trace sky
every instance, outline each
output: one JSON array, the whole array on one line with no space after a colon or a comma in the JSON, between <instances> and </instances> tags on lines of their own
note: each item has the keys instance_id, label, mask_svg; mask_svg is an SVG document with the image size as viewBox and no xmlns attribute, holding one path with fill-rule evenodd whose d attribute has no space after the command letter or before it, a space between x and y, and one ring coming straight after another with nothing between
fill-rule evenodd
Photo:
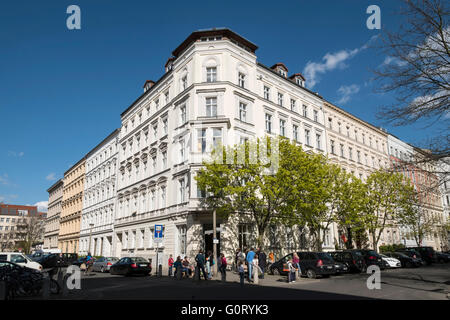
<instances>
[{"instance_id":1,"label":"sky","mask_svg":"<svg viewBox=\"0 0 450 320\"><path fill-rule=\"evenodd\" d=\"M326 1L281 0L277 1L222 1L212 0L206 1L66 0L9 0L0 2L0 201L13 204L38 205L45 212L48 199L47 189L57 181L74 164L116 128L120 127L120 115L142 92L142 87L146 79L158 80L164 74L164 64L173 51L192 31L217 27L229 28L257 45L257 60L268 67L281 61L289 68L289 74L300 72L306 77L307 86L335 104L364 120L386 129L403 140L418 145L432 135L432 129L419 124L403 127L394 127L375 117L381 106L394 102L392 94L376 94L372 70L384 63L386 58L372 47L377 36L386 29L395 30L405 20L396 14L401 6L399 1L332 0ZM374 4L381 8L381 30L370 30L366 27L367 7ZM66 25L67 7L74 4L81 8L81 30L69 30Z\"/></svg>"}]
</instances>

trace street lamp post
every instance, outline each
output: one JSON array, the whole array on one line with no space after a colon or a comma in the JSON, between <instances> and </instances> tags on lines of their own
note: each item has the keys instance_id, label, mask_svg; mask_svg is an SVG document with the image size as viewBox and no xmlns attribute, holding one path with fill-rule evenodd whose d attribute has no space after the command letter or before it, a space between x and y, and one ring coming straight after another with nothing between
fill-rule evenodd
<instances>
[{"instance_id":1,"label":"street lamp post","mask_svg":"<svg viewBox=\"0 0 450 320\"><path fill-rule=\"evenodd\" d=\"M91 250L91 246L92 234L92 229L94 225L93 223L90 223L90 234L89 243L88 254Z\"/></svg>"},{"instance_id":2,"label":"street lamp post","mask_svg":"<svg viewBox=\"0 0 450 320\"><path fill-rule=\"evenodd\" d=\"M217 260L217 253L216 228L216 209L214 209L213 212L213 259L216 260ZM213 273L214 271L214 278L217 278L217 274L218 268L217 270L218 262L219 261L215 261L214 266Z\"/></svg>"}]
</instances>

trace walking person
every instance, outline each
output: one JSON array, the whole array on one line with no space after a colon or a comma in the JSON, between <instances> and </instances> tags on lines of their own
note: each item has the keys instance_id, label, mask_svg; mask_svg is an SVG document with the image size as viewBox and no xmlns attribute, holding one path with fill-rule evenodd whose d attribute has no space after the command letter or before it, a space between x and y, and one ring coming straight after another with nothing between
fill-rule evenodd
<instances>
[{"instance_id":1,"label":"walking person","mask_svg":"<svg viewBox=\"0 0 450 320\"><path fill-rule=\"evenodd\" d=\"M168 261L168 268L169 266L168 276L171 277L172 275L174 260L172 256L172 254L170 254Z\"/></svg>"},{"instance_id":2,"label":"walking person","mask_svg":"<svg viewBox=\"0 0 450 320\"><path fill-rule=\"evenodd\" d=\"M240 261L238 261L238 269L240 280L240 286L243 287L244 285L245 273L244 266L244 262Z\"/></svg>"},{"instance_id":3,"label":"walking person","mask_svg":"<svg viewBox=\"0 0 450 320\"><path fill-rule=\"evenodd\" d=\"M261 270L261 279L264 279L264 275L266 268L267 264L267 260L266 255L262 250L263 249L259 248L258 253L258 263L259 267Z\"/></svg>"},{"instance_id":4,"label":"walking person","mask_svg":"<svg viewBox=\"0 0 450 320\"><path fill-rule=\"evenodd\" d=\"M223 253L221 253L220 256L220 266L219 271L221 272L222 276L222 281L226 281L226 275L227 261Z\"/></svg>"},{"instance_id":5,"label":"walking person","mask_svg":"<svg viewBox=\"0 0 450 320\"><path fill-rule=\"evenodd\" d=\"M86 255L85 266L86 264L85 275L86 275L90 273L93 265L93 257L92 257L90 252L89 251L87 257Z\"/></svg>"},{"instance_id":6,"label":"walking person","mask_svg":"<svg viewBox=\"0 0 450 320\"><path fill-rule=\"evenodd\" d=\"M295 267L294 267L292 262L292 258L289 258L287 263L288 275L288 283L294 283L295 281Z\"/></svg>"},{"instance_id":7,"label":"walking person","mask_svg":"<svg viewBox=\"0 0 450 320\"><path fill-rule=\"evenodd\" d=\"M252 247L248 253L247 252L246 259L248 267L248 276L249 282L252 282L252 268L253 260L255 255L255 251L254 253L253 249Z\"/></svg>"},{"instance_id":8,"label":"walking person","mask_svg":"<svg viewBox=\"0 0 450 320\"><path fill-rule=\"evenodd\" d=\"M199 274L199 281L201 278L200 272L201 270L206 281L208 278L205 269L205 262L206 264L204 253L203 255L203 250L199 250L199 253L196 255L195 260L197 262L197 266Z\"/></svg>"},{"instance_id":9,"label":"walking person","mask_svg":"<svg viewBox=\"0 0 450 320\"><path fill-rule=\"evenodd\" d=\"M294 268L298 269L297 270L297 275L299 279L301 276L300 260L298 254L295 252L294 252L292 261Z\"/></svg>"},{"instance_id":10,"label":"walking person","mask_svg":"<svg viewBox=\"0 0 450 320\"><path fill-rule=\"evenodd\" d=\"M208 251L205 258L206 260L206 270L208 277L208 279L211 279L211 262L212 256L211 251Z\"/></svg>"}]
</instances>

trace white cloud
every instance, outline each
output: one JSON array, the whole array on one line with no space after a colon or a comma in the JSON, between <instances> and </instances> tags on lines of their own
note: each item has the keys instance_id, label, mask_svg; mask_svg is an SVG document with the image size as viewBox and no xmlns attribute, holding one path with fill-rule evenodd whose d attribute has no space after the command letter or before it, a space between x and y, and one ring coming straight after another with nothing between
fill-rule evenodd
<instances>
[{"instance_id":1,"label":"white cloud","mask_svg":"<svg viewBox=\"0 0 450 320\"><path fill-rule=\"evenodd\" d=\"M9 194L7 195L0 195L0 202L9 203L10 203L14 200L18 198L18 195L16 194Z\"/></svg>"},{"instance_id":2,"label":"white cloud","mask_svg":"<svg viewBox=\"0 0 450 320\"><path fill-rule=\"evenodd\" d=\"M3 185L9 185L8 175L5 173L6 174L0 175L0 184Z\"/></svg>"},{"instance_id":3,"label":"white cloud","mask_svg":"<svg viewBox=\"0 0 450 320\"><path fill-rule=\"evenodd\" d=\"M407 64L407 62L401 60L395 57L387 56L383 62L382 65L387 65L394 64L401 67Z\"/></svg>"},{"instance_id":4,"label":"white cloud","mask_svg":"<svg viewBox=\"0 0 450 320\"><path fill-rule=\"evenodd\" d=\"M359 92L360 88L361 87L355 84L351 84L353 85L345 86L345 85L340 87L337 91L338 93L341 97L337 102L337 103L342 104L344 104L350 100L351 96Z\"/></svg>"},{"instance_id":5,"label":"white cloud","mask_svg":"<svg viewBox=\"0 0 450 320\"><path fill-rule=\"evenodd\" d=\"M24 156L24 152L8 151L8 156L15 157L20 157Z\"/></svg>"},{"instance_id":6,"label":"white cloud","mask_svg":"<svg viewBox=\"0 0 450 320\"><path fill-rule=\"evenodd\" d=\"M41 201L36 203L33 205L38 207L38 211L41 212L47 212L48 210L48 201Z\"/></svg>"},{"instance_id":7,"label":"white cloud","mask_svg":"<svg viewBox=\"0 0 450 320\"><path fill-rule=\"evenodd\" d=\"M50 174L46 176L46 180L51 181L52 181L56 180L55 173L50 173Z\"/></svg>"}]
</instances>

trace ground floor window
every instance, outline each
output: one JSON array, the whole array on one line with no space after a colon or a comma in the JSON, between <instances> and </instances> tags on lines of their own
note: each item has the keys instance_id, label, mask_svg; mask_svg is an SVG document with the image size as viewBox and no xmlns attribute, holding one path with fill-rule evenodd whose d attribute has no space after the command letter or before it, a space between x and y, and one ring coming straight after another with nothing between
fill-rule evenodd
<instances>
[{"instance_id":1,"label":"ground floor window","mask_svg":"<svg viewBox=\"0 0 450 320\"><path fill-rule=\"evenodd\" d=\"M178 231L178 249L179 253L182 257L186 255L187 249L186 235L187 231L187 227L186 225L182 225L177 227Z\"/></svg>"},{"instance_id":2,"label":"ground floor window","mask_svg":"<svg viewBox=\"0 0 450 320\"><path fill-rule=\"evenodd\" d=\"M250 241L251 227L249 224L241 224L239 225L238 226L238 230L239 248L242 250L246 249L244 248L249 248Z\"/></svg>"}]
</instances>

